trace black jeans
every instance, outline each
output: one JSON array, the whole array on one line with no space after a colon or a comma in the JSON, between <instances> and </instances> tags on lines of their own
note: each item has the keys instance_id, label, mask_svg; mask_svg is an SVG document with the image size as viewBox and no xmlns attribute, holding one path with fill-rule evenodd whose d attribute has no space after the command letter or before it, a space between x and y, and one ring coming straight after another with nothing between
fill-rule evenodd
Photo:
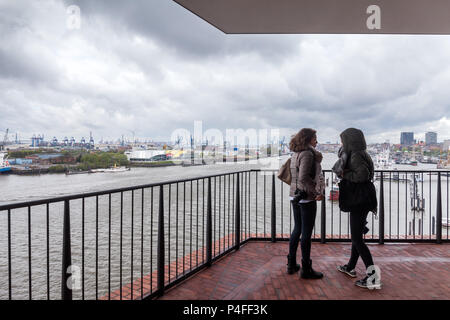
<instances>
[{"instance_id":1,"label":"black jeans","mask_svg":"<svg viewBox=\"0 0 450 320\"><path fill-rule=\"evenodd\" d=\"M360 255L365 265L366 269L370 266L374 264L373 261L372 256L369 249L365 243L363 237L368 211L362 212L350 212L350 219L351 237L352 245L351 256L348 265L348 269L353 270L356 266L359 257Z\"/></svg>"},{"instance_id":2,"label":"black jeans","mask_svg":"<svg viewBox=\"0 0 450 320\"><path fill-rule=\"evenodd\" d=\"M301 236L301 242L302 260L309 262L310 257L311 245L311 238L315 220L316 216L317 205L316 201L312 201L307 203L302 203L294 202L292 199L291 202L293 208L294 224L294 228L291 234L289 244L289 254L293 261L296 261L296 255L299 241Z\"/></svg>"}]
</instances>

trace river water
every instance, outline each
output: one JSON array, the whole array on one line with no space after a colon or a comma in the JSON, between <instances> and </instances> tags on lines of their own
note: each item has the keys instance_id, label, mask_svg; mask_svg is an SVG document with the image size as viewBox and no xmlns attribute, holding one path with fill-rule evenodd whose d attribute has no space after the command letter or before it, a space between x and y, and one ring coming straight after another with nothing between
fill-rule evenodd
<instances>
[{"instance_id":1,"label":"river water","mask_svg":"<svg viewBox=\"0 0 450 320\"><path fill-rule=\"evenodd\" d=\"M111 273L111 290L117 290L121 285L120 265L122 259L122 286L141 277L141 273L146 274L156 270L159 191L159 187L132 192L116 193L111 195L111 210L109 210L109 196L91 197L84 200L84 207L81 199L70 202L71 219L72 264L81 269L84 248L85 299L96 299L96 279L98 284L97 297L108 293L108 277ZM134 168L130 171L121 173L101 173L76 175L0 176L0 205L19 202L175 180L235 172L241 170L266 168L267 160L185 167ZM49 205L49 245L47 249L47 206L38 206L31 209L31 238L28 235L28 212L26 208L11 210L11 278L13 299L29 299L30 262L28 244L31 239L31 259L32 299L47 299L47 250L50 258L49 269L50 299L59 299L61 291L61 275L63 202ZM206 219L207 180L202 179L164 186L166 252L166 261L172 262L204 247ZM385 234L394 238L408 234L428 238L434 233L432 222L436 214L436 204L437 176L424 173L417 185L420 196L425 199L424 211L412 212L410 198L411 184L403 182L386 181L384 185L385 205ZM243 237L254 233L270 236L270 221L272 176L257 172L241 175L241 204ZM213 240L217 241L234 231L235 186L236 175L227 175L212 179ZM288 194L289 188L276 179L277 233L288 237L293 224ZM7 211L0 211L0 299L8 299L8 244ZM345 238L349 234L347 214L340 212L336 202L326 200L326 233ZM443 216L448 216L448 177L442 177L442 194ZM435 170L435 165L419 164L418 167L395 165L400 170ZM369 218L369 235L378 236L378 220L370 213ZM335 154L324 154L323 169L330 169L337 158ZM215 255L232 245L232 240L226 240L212 253ZM193 267L204 260L204 251L192 261L184 262ZM320 234L320 202L318 202L318 211L314 233ZM74 288L74 299L80 299L82 294L80 288ZM273 166L278 167L288 157L284 157ZM448 237L448 229L443 229L443 238ZM84 211L84 240L83 235L83 207ZM327 177L331 182L331 175L327 173ZM376 182L378 193L380 185ZM326 191L328 196L330 183Z\"/></svg>"}]
</instances>

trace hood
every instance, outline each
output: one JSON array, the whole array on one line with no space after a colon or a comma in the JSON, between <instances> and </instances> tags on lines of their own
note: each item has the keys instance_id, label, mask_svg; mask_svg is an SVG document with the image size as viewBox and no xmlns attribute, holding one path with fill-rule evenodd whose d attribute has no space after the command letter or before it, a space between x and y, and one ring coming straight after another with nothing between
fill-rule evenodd
<instances>
[{"instance_id":1,"label":"hood","mask_svg":"<svg viewBox=\"0 0 450 320\"><path fill-rule=\"evenodd\" d=\"M363 132L361 130L353 128L348 128L341 133L340 136L342 140L343 146L344 151L348 153L349 152L364 151L367 147Z\"/></svg>"}]
</instances>

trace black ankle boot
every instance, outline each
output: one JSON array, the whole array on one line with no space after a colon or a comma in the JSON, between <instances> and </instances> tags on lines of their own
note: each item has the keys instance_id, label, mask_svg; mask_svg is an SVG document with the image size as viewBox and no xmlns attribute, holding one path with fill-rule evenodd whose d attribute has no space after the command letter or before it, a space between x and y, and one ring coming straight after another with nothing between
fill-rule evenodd
<instances>
[{"instance_id":1,"label":"black ankle boot","mask_svg":"<svg viewBox=\"0 0 450 320\"><path fill-rule=\"evenodd\" d=\"M300 265L296 263L295 259L291 259L289 255L287 257L287 273L289 274L293 274L298 271L299 271L300 267Z\"/></svg>"},{"instance_id":2,"label":"black ankle boot","mask_svg":"<svg viewBox=\"0 0 450 320\"><path fill-rule=\"evenodd\" d=\"M323 275L321 272L317 272L312 269L312 260L306 261L302 260L302 269L300 273L301 278L306 279L319 279L323 277Z\"/></svg>"}]
</instances>

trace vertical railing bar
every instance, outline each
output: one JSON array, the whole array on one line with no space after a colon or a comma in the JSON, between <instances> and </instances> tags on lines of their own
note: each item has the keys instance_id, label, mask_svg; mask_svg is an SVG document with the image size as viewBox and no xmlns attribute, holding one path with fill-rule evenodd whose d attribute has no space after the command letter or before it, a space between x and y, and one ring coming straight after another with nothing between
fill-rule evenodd
<instances>
[{"instance_id":1,"label":"vertical railing bar","mask_svg":"<svg viewBox=\"0 0 450 320\"><path fill-rule=\"evenodd\" d=\"M185 248L186 232L185 234L186 228L185 223L186 197L186 183L187 182L183 181L183 275L184 275L186 270L185 265Z\"/></svg>"},{"instance_id":2,"label":"vertical railing bar","mask_svg":"<svg viewBox=\"0 0 450 320\"><path fill-rule=\"evenodd\" d=\"M31 252L32 254L31 245L31 208L32 207L28 206L28 257L29 277L29 300L32 300L32 260L31 262L32 257Z\"/></svg>"},{"instance_id":3,"label":"vertical railing bar","mask_svg":"<svg viewBox=\"0 0 450 320\"><path fill-rule=\"evenodd\" d=\"M237 215L236 214L236 202L235 185L236 185L235 178L236 174L234 172L233 175L233 180L232 191L233 197L232 195L233 209L233 216ZM235 219L231 219L232 229L233 230L235 231ZM233 237L232 242L233 247L235 245L235 241L236 237Z\"/></svg>"},{"instance_id":4,"label":"vertical railing bar","mask_svg":"<svg viewBox=\"0 0 450 320\"><path fill-rule=\"evenodd\" d=\"M235 246L236 250L239 250L240 246L240 239L241 235L240 224L240 174L236 172L236 184L235 205L235 217L234 221L235 233Z\"/></svg>"},{"instance_id":5,"label":"vertical railing bar","mask_svg":"<svg viewBox=\"0 0 450 320\"><path fill-rule=\"evenodd\" d=\"M198 266L198 259L199 237L198 229L199 221L199 179L196 179L197 190L196 201L197 214L196 221L196 266Z\"/></svg>"},{"instance_id":6,"label":"vertical railing bar","mask_svg":"<svg viewBox=\"0 0 450 320\"><path fill-rule=\"evenodd\" d=\"M272 188L271 207L271 241L274 242L276 241L276 206L275 181L275 175L273 172L272 177Z\"/></svg>"},{"instance_id":7,"label":"vertical railing bar","mask_svg":"<svg viewBox=\"0 0 450 320\"><path fill-rule=\"evenodd\" d=\"M112 212L112 208L111 193L109 193L108 196L108 300L111 300L111 236Z\"/></svg>"},{"instance_id":8,"label":"vertical railing bar","mask_svg":"<svg viewBox=\"0 0 450 320\"><path fill-rule=\"evenodd\" d=\"M176 278L178 278L178 237L178 226L179 220L178 222L179 210L179 184L177 181L176 188L176 245L175 243L176 256L175 264L176 270Z\"/></svg>"},{"instance_id":9,"label":"vertical railing bar","mask_svg":"<svg viewBox=\"0 0 450 320\"><path fill-rule=\"evenodd\" d=\"M203 177L202 182L202 248L205 248L205 249L202 249L202 261L204 264L205 260L205 251L206 249L205 242L205 193L204 188L205 180Z\"/></svg>"},{"instance_id":10,"label":"vertical railing bar","mask_svg":"<svg viewBox=\"0 0 450 320\"><path fill-rule=\"evenodd\" d=\"M408 179L408 175L409 174L405 173L406 178L405 181L405 230L406 238L408 238L408 229L407 225L408 221L407 210L408 205L407 200L407 195Z\"/></svg>"},{"instance_id":11,"label":"vertical railing bar","mask_svg":"<svg viewBox=\"0 0 450 320\"><path fill-rule=\"evenodd\" d=\"M141 301L143 298L143 269L144 265L143 264L144 258L143 254L144 250L144 203L145 205L144 198L144 188L142 188L141 191L141 258L140 256L141 264L141 272L140 276L141 280L140 286L141 288Z\"/></svg>"},{"instance_id":12,"label":"vertical railing bar","mask_svg":"<svg viewBox=\"0 0 450 320\"><path fill-rule=\"evenodd\" d=\"M9 300L12 300L12 273L11 244L11 209L8 209L8 257L8 294Z\"/></svg>"},{"instance_id":13,"label":"vertical railing bar","mask_svg":"<svg viewBox=\"0 0 450 320\"><path fill-rule=\"evenodd\" d=\"M207 206L207 216L206 237L206 262L207 266L211 266L212 262L212 204L211 183L211 177L208 177L208 184L207 189L208 187Z\"/></svg>"},{"instance_id":14,"label":"vertical railing bar","mask_svg":"<svg viewBox=\"0 0 450 320\"><path fill-rule=\"evenodd\" d=\"M268 175L264 174L263 177L264 175L264 201L263 212L264 218L263 216L264 224L264 236L265 238L267 234L266 231L266 176Z\"/></svg>"},{"instance_id":15,"label":"vertical railing bar","mask_svg":"<svg viewBox=\"0 0 450 320\"><path fill-rule=\"evenodd\" d=\"M192 180L190 180L190 256L189 260L190 262L190 270L192 270L192 224L193 214L192 205L193 193L192 184Z\"/></svg>"},{"instance_id":16,"label":"vertical railing bar","mask_svg":"<svg viewBox=\"0 0 450 320\"><path fill-rule=\"evenodd\" d=\"M214 201L214 205L213 224L213 255L215 258L216 254L216 248L215 244L216 238L216 214L217 210L216 205L216 177L214 177L214 197L213 195Z\"/></svg>"},{"instance_id":17,"label":"vertical railing bar","mask_svg":"<svg viewBox=\"0 0 450 320\"><path fill-rule=\"evenodd\" d=\"M159 196L159 206L158 229L158 255L157 259L158 263L158 295L161 296L164 294L165 280L165 273L164 268L165 264L164 257L165 253L164 232L164 185L160 185Z\"/></svg>"},{"instance_id":18,"label":"vertical railing bar","mask_svg":"<svg viewBox=\"0 0 450 320\"><path fill-rule=\"evenodd\" d=\"M392 178L392 172L389 172L389 239L392 239L392 235L391 230L392 226L391 222L392 214Z\"/></svg>"},{"instance_id":19,"label":"vertical railing bar","mask_svg":"<svg viewBox=\"0 0 450 320\"><path fill-rule=\"evenodd\" d=\"M401 177L399 172L398 175L399 178L397 182L397 239L400 239L400 219L399 221L400 213L400 192L399 194L400 188L400 181Z\"/></svg>"},{"instance_id":20,"label":"vertical railing bar","mask_svg":"<svg viewBox=\"0 0 450 320\"><path fill-rule=\"evenodd\" d=\"M153 293L153 228L153 204L154 200L153 199L153 195L154 187L151 187L151 203L150 222L150 292Z\"/></svg>"},{"instance_id":21,"label":"vertical railing bar","mask_svg":"<svg viewBox=\"0 0 450 320\"><path fill-rule=\"evenodd\" d=\"M168 250L168 280L170 284L171 268L171 264L170 251L171 243L170 239L171 219L171 184L169 184L168 187L168 246L167 244Z\"/></svg>"},{"instance_id":22,"label":"vertical railing bar","mask_svg":"<svg viewBox=\"0 0 450 320\"><path fill-rule=\"evenodd\" d=\"M245 209L245 174L246 173L242 172L242 176L240 180L240 192L241 190L240 197L240 206L241 210L240 223L240 227L241 232L240 239L242 240L243 237L245 237L245 224L246 220Z\"/></svg>"},{"instance_id":23,"label":"vertical railing bar","mask_svg":"<svg viewBox=\"0 0 450 320\"><path fill-rule=\"evenodd\" d=\"M334 238L333 229L333 216L334 204L335 203L331 202L331 220L330 218L331 224L331 234L330 236L332 240ZM331 183L332 185L334 180L333 173L334 172L331 172Z\"/></svg>"},{"instance_id":24,"label":"vertical railing bar","mask_svg":"<svg viewBox=\"0 0 450 320\"><path fill-rule=\"evenodd\" d=\"M228 248L230 248L230 213L231 202L230 196L231 186L230 181L231 183L231 176L232 175L228 174L228 228L227 232Z\"/></svg>"},{"instance_id":25,"label":"vertical railing bar","mask_svg":"<svg viewBox=\"0 0 450 320\"><path fill-rule=\"evenodd\" d=\"M248 233L247 238L248 240L251 236L251 172L249 171L245 174L247 174L248 192L247 199L248 205L248 218L247 216L248 222Z\"/></svg>"},{"instance_id":26,"label":"vertical railing bar","mask_svg":"<svg viewBox=\"0 0 450 320\"><path fill-rule=\"evenodd\" d=\"M422 210L423 200L423 181L424 183L423 171L421 174L421 191L420 200L418 200L422 203L420 203L420 207ZM421 239L423 239L424 231L424 220L423 218L424 212L425 211L421 210L421 226L420 230L421 234Z\"/></svg>"},{"instance_id":27,"label":"vertical railing bar","mask_svg":"<svg viewBox=\"0 0 450 320\"><path fill-rule=\"evenodd\" d=\"M384 213L385 215L384 206L384 173L382 170L380 177L380 192L379 211L380 215L379 220L379 244L384 244ZM372 217L374 216L372 213Z\"/></svg>"},{"instance_id":28,"label":"vertical railing bar","mask_svg":"<svg viewBox=\"0 0 450 320\"><path fill-rule=\"evenodd\" d=\"M442 206L441 185L441 172L438 172L437 190L437 194L436 215L437 224L436 233L436 243L440 244L442 241Z\"/></svg>"},{"instance_id":29,"label":"vertical railing bar","mask_svg":"<svg viewBox=\"0 0 450 320\"><path fill-rule=\"evenodd\" d=\"M226 238L225 239L226 229L226 175L223 175L224 186L223 189L223 233L224 237L222 237L223 241L223 248L225 252L226 246L226 242L225 244Z\"/></svg>"},{"instance_id":30,"label":"vertical railing bar","mask_svg":"<svg viewBox=\"0 0 450 320\"><path fill-rule=\"evenodd\" d=\"M447 172L446 178L447 186L447 223L449 223L450 222L449 217L449 182L450 172ZM447 241L449 237L449 228L447 228ZM450 157L449 153L447 157Z\"/></svg>"},{"instance_id":31,"label":"vertical railing bar","mask_svg":"<svg viewBox=\"0 0 450 320\"><path fill-rule=\"evenodd\" d=\"M85 300L85 199L83 196L82 201L82 300Z\"/></svg>"},{"instance_id":32,"label":"vertical railing bar","mask_svg":"<svg viewBox=\"0 0 450 320\"><path fill-rule=\"evenodd\" d=\"M416 218L415 220L416 214L415 210L412 210L415 208L411 208L413 213L413 223L412 228L413 238L415 241L415 229L416 223L415 225ZM416 185L417 187L416 180L416 174L414 173L412 174L413 188L413 194L414 198L415 198L416 194ZM411 203L415 205L415 203L416 199L415 199L414 199L414 203Z\"/></svg>"},{"instance_id":33,"label":"vertical railing bar","mask_svg":"<svg viewBox=\"0 0 450 320\"><path fill-rule=\"evenodd\" d=\"M432 215L432 197L431 193L432 191L431 187L432 181L431 177L432 178L431 174L429 174L429 219L430 223L429 230L430 236L431 238L432 231L431 227Z\"/></svg>"},{"instance_id":34,"label":"vertical railing bar","mask_svg":"<svg viewBox=\"0 0 450 320\"><path fill-rule=\"evenodd\" d=\"M47 248L47 253L46 251L47 257L47 300L50 300L50 261L49 257L50 253L50 245L49 222L49 203L47 203L46 206L46 221L47 233L46 237L47 243L46 242Z\"/></svg>"},{"instance_id":35,"label":"vertical railing bar","mask_svg":"<svg viewBox=\"0 0 450 320\"><path fill-rule=\"evenodd\" d=\"M133 300L134 296L134 285L133 281L134 277L133 275L134 267L134 190L133 188L131 195L131 268L130 272L131 292L131 300Z\"/></svg>"},{"instance_id":36,"label":"vertical railing bar","mask_svg":"<svg viewBox=\"0 0 450 320\"><path fill-rule=\"evenodd\" d=\"M124 299L123 298L122 281L122 263L123 243L123 190L121 193L120 218L120 272L119 276L120 284L120 300Z\"/></svg>"},{"instance_id":37,"label":"vertical railing bar","mask_svg":"<svg viewBox=\"0 0 450 320\"><path fill-rule=\"evenodd\" d=\"M95 266L96 270L95 279L96 284L95 288L96 296L96 300L98 300L98 194L96 197L96 238L96 255Z\"/></svg>"},{"instance_id":38,"label":"vertical railing bar","mask_svg":"<svg viewBox=\"0 0 450 320\"><path fill-rule=\"evenodd\" d=\"M61 296L61 300L72 300L72 288L68 286L68 281L70 278L68 269L72 267L71 254L71 245L70 222L70 205L69 200L64 200L64 210L63 233L62 267Z\"/></svg>"},{"instance_id":39,"label":"vertical railing bar","mask_svg":"<svg viewBox=\"0 0 450 320\"><path fill-rule=\"evenodd\" d=\"M249 171L247 172L248 178L247 177L248 183L248 231L247 240L251 235L251 172Z\"/></svg>"},{"instance_id":40,"label":"vertical railing bar","mask_svg":"<svg viewBox=\"0 0 450 320\"><path fill-rule=\"evenodd\" d=\"M255 203L255 233L257 239L258 237L258 173L259 172L255 171L255 198L256 196Z\"/></svg>"},{"instance_id":41,"label":"vertical railing bar","mask_svg":"<svg viewBox=\"0 0 450 320\"><path fill-rule=\"evenodd\" d=\"M326 241L326 205L325 190L324 192L324 199L321 204L321 242L323 245ZM323 170L324 178L326 173ZM331 202L331 206L333 205ZM292 207L291 205L291 209L292 211ZM292 228L291 229L292 231Z\"/></svg>"},{"instance_id":42,"label":"vertical railing bar","mask_svg":"<svg viewBox=\"0 0 450 320\"><path fill-rule=\"evenodd\" d=\"M284 214L283 201L283 183L280 179L280 186L281 208L281 238L284 238L284 225L283 218Z\"/></svg>"},{"instance_id":43,"label":"vertical railing bar","mask_svg":"<svg viewBox=\"0 0 450 320\"><path fill-rule=\"evenodd\" d=\"M219 197L219 202L218 219L218 241L219 255L221 252L221 194L222 176L219 176L219 193L218 191Z\"/></svg>"}]
</instances>

